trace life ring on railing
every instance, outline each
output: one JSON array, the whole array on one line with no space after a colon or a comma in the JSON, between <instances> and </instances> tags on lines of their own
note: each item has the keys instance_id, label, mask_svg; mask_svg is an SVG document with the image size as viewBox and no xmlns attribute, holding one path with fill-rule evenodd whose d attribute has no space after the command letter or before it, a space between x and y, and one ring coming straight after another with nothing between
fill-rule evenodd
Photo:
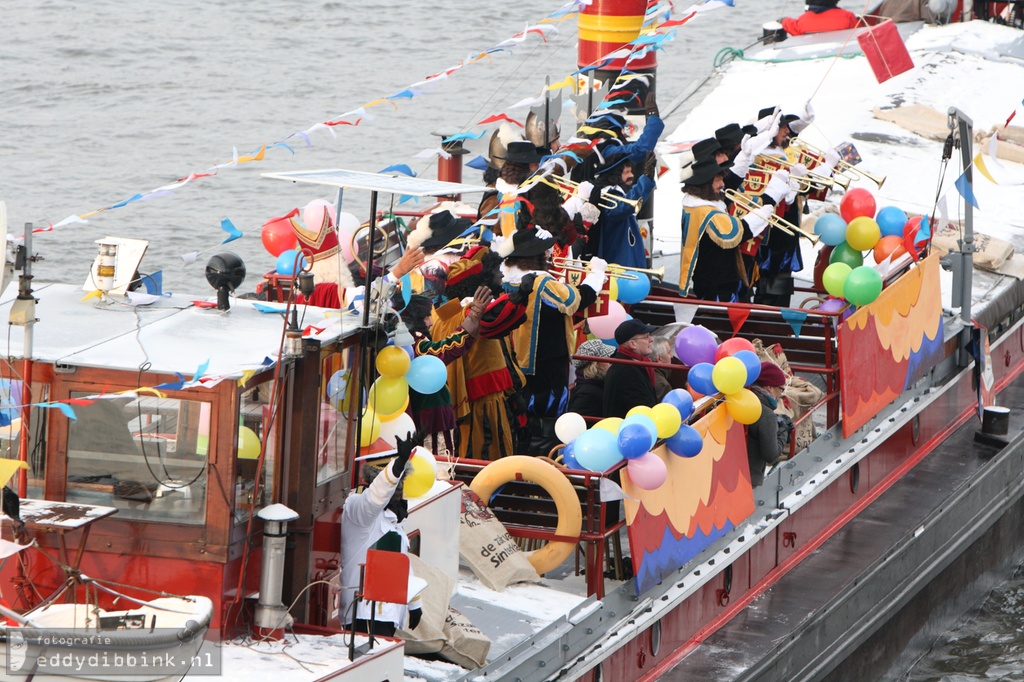
<instances>
[{"instance_id":1,"label":"life ring on railing","mask_svg":"<svg viewBox=\"0 0 1024 682\"><path fill-rule=\"evenodd\" d=\"M552 497L558 512L558 522L554 533L561 537L579 536L582 529L582 514L580 502L569 480L547 460L523 455L514 455L491 462L476 475L470 484L470 488L486 503L500 486L519 479L540 485ZM529 559L538 574L544 574L556 568L571 555L577 543L554 540L530 554Z\"/></svg>"}]
</instances>

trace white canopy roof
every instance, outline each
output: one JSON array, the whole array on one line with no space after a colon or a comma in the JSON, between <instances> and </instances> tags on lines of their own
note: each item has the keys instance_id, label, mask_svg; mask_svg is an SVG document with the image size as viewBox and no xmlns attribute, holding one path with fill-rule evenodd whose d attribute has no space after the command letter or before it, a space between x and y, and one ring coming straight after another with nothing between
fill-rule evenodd
<instances>
[{"instance_id":1,"label":"white canopy roof","mask_svg":"<svg viewBox=\"0 0 1024 682\"><path fill-rule=\"evenodd\" d=\"M486 187L417 178L399 174L387 174L371 173L340 169L329 169L273 173L261 173L262 177L325 185L341 188L359 189L420 197L425 196L441 196L487 192Z\"/></svg>"}]
</instances>

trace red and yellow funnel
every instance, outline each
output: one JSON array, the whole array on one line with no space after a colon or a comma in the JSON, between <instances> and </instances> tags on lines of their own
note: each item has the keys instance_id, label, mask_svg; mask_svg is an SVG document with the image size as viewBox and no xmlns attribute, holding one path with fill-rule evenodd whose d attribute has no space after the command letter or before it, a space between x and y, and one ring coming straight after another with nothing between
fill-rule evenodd
<instances>
[{"instance_id":1,"label":"red and yellow funnel","mask_svg":"<svg viewBox=\"0 0 1024 682\"><path fill-rule=\"evenodd\" d=\"M607 55L617 50L637 37L643 24L647 4L647 0L594 0L582 9L578 17L578 63L581 68L599 63ZM656 67L656 52L651 50L647 55L630 63L631 71L653 71ZM625 58L617 59L601 68L600 72L620 72L625 63Z\"/></svg>"}]
</instances>

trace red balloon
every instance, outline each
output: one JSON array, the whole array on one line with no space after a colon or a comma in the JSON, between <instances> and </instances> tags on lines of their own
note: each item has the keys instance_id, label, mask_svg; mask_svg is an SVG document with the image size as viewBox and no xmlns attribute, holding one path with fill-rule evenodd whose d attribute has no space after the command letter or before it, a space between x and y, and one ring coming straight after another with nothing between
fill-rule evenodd
<instances>
[{"instance_id":1,"label":"red balloon","mask_svg":"<svg viewBox=\"0 0 1024 682\"><path fill-rule=\"evenodd\" d=\"M916 234L925 216L915 216L906 222L903 233L905 238L913 233Z\"/></svg>"},{"instance_id":2,"label":"red balloon","mask_svg":"<svg viewBox=\"0 0 1024 682\"><path fill-rule=\"evenodd\" d=\"M262 227L261 238L264 248L275 258L285 251L295 248L297 244L296 235L292 227L290 218L279 217L268 220Z\"/></svg>"},{"instance_id":3,"label":"red balloon","mask_svg":"<svg viewBox=\"0 0 1024 682\"><path fill-rule=\"evenodd\" d=\"M720 344L715 355L715 363L724 358L731 356L741 350L747 350L757 353L752 343L745 339L737 337L726 340Z\"/></svg>"},{"instance_id":4,"label":"red balloon","mask_svg":"<svg viewBox=\"0 0 1024 682\"><path fill-rule=\"evenodd\" d=\"M876 211L876 201L872 194L867 190L863 188L853 188L848 191L841 201L840 206L840 213L842 218L848 223L855 218L863 216L873 218Z\"/></svg>"}]
</instances>

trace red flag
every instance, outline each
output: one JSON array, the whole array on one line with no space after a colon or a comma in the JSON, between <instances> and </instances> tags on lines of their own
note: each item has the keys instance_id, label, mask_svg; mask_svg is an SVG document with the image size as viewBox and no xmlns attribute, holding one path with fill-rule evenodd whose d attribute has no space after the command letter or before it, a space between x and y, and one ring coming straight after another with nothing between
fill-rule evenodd
<instances>
[{"instance_id":1,"label":"red flag","mask_svg":"<svg viewBox=\"0 0 1024 682\"><path fill-rule=\"evenodd\" d=\"M496 114L479 121L477 125L482 125L500 121L507 121L523 128L523 124L503 113L501 114Z\"/></svg>"},{"instance_id":2,"label":"red flag","mask_svg":"<svg viewBox=\"0 0 1024 682\"><path fill-rule=\"evenodd\" d=\"M750 310L743 308L735 308L729 307L728 313L735 337L743 326L747 320L750 314Z\"/></svg>"}]
</instances>

